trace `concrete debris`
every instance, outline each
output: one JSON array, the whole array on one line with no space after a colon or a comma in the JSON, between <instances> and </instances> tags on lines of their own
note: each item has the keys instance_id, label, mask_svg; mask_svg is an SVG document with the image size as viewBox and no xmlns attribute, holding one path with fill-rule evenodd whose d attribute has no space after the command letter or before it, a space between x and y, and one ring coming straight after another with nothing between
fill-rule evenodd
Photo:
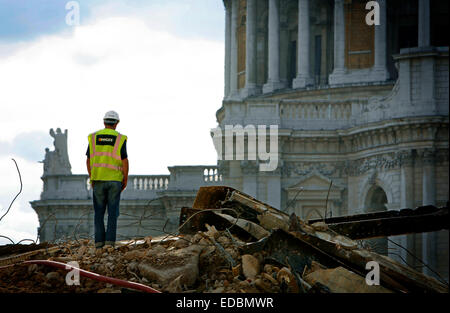
<instances>
[{"instance_id":1,"label":"concrete debris","mask_svg":"<svg viewBox=\"0 0 450 313\"><path fill-rule=\"evenodd\" d=\"M201 246L195 245L190 246L190 247L169 251L165 253L159 253L155 255L148 255L138 264L138 268L141 275L149 281L156 281L161 284L166 285L178 278L181 285L191 286L196 282L199 271L198 267L199 255L202 250Z\"/></svg>"},{"instance_id":2,"label":"concrete debris","mask_svg":"<svg viewBox=\"0 0 450 313\"><path fill-rule=\"evenodd\" d=\"M48 274L47 272L46 278L49 283L57 282L60 278L61 275L57 272L49 272Z\"/></svg>"},{"instance_id":3,"label":"concrete debris","mask_svg":"<svg viewBox=\"0 0 450 313\"><path fill-rule=\"evenodd\" d=\"M437 292L448 293L448 285L384 256L360 248L355 241L329 227L326 221L315 221L311 224L303 221L293 214L289 215L230 187L215 186L200 188L192 208L182 208L180 215L180 227L177 236L146 237L141 239L118 242L115 247L95 249L93 240L68 241L57 246L45 243L38 245L28 245L22 249L13 245L0 247L0 292L56 293L128 293L141 291L80 276L79 284L71 285L66 284L67 270L36 264L21 263L27 260L51 260L65 263L77 261L81 269L108 277L144 285L162 292L177 293L320 293ZM366 264L370 261L376 261L380 268L379 285L367 285L366 280ZM332 221L336 224L341 222L336 219Z\"/></svg>"},{"instance_id":4,"label":"concrete debris","mask_svg":"<svg viewBox=\"0 0 450 313\"><path fill-rule=\"evenodd\" d=\"M338 267L334 269L319 269L305 276L305 281L313 286L317 283L327 286L330 291L334 293L392 293L393 291L378 285L368 285L363 277L342 267Z\"/></svg>"},{"instance_id":5,"label":"concrete debris","mask_svg":"<svg viewBox=\"0 0 450 313\"><path fill-rule=\"evenodd\" d=\"M170 282L168 286L164 290L170 293L180 293L183 291L182 286L181 280L183 277L183 275L179 275L177 278Z\"/></svg>"},{"instance_id":6,"label":"concrete debris","mask_svg":"<svg viewBox=\"0 0 450 313\"><path fill-rule=\"evenodd\" d=\"M208 230L204 234L209 237L215 239L219 239L217 238L221 235L220 234L215 227L216 226L211 226L207 224L205 226Z\"/></svg>"},{"instance_id":7,"label":"concrete debris","mask_svg":"<svg viewBox=\"0 0 450 313\"><path fill-rule=\"evenodd\" d=\"M258 259L251 255L247 254L243 255L242 256L242 270L245 277L249 279L254 279L260 272L260 263Z\"/></svg>"},{"instance_id":8,"label":"concrete debris","mask_svg":"<svg viewBox=\"0 0 450 313\"><path fill-rule=\"evenodd\" d=\"M297 284L295 276L294 276L288 268L284 267L278 271L277 276L277 280L280 285L285 285L288 290L289 291L293 293L297 293L299 292L299 288Z\"/></svg>"},{"instance_id":9,"label":"concrete debris","mask_svg":"<svg viewBox=\"0 0 450 313\"><path fill-rule=\"evenodd\" d=\"M269 232L265 229L257 224L250 221L235 218L227 214L215 213L217 215L222 217L226 219L232 223L246 231L258 240L267 236L271 234Z\"/></svg>"}]
</instances>

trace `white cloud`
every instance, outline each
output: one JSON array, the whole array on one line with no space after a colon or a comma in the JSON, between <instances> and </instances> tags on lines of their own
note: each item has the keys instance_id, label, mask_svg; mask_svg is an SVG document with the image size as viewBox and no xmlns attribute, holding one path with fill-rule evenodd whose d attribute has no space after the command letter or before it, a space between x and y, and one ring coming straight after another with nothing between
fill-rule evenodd
<instances>
[{"instance_id":1,"label":"white cloud","mask_svg":"<svg viewBox=\"0 0 450 313\"><path fill-rule=\"evenodd\" d=\"M204 40L185 40L166 33L149 29L143 21L122 17L104 19L92 25L79 27L75 32L74 37L52 36L42 38L16 54L0 61L0 84L3 88L0 98L2 108L0 140L7 141L20 132L41 131L47 132L50 127L69 128L69 153L73 170L77 172L84 172L84 154L88 133L101 127L101 119L105 111L112 109L118 110L122 120L118 129L129 136L129 151L132 173L150 173L166 171L166 166L178 164L215 163L215 154L209 134L209 128L215 126L215 112L220 106L223 87L223 44Z\"/></svg>"},{"instance_id":2,"label":"white cloud","mask_svg":"<svg viewBox=\"0 0 450 313\"><path fill-rule=\"evenodd\" d=\"M150 29L161 31L167 31L178 35L185 38L208 38L215 40L223 41L224 27L223 18L225 14L222 1L210 0L187 0L155 1L145 1L140 4L136 3L130 4L128 1L117 0L111 1L92 7L91 12L91 17L83 21L88 24L91 19L95 19L118 16L131 16L141 19Z\"/></svg>"},{"instance_id":3,"label":"white cloud","mask_svg":"<svg viewBox=\"0 0 450 313\"><path fill-rule=\"evenodd\" d=\"M43 132L47 134L49 129L58 127L69 130L69 155L73 173L85 173L85 154L88 134L102 127L103 112L113 109L119 112L121 119L118 130L129 136L128 151L130 162L130 174L167 174L167 166L180 165L215 164L216 154L208 130L216 125L215 112L220 106L223 93L223 44L216 41L180 38L163 31L150 29L142 20L125 17L113 17L100 19L94 23L76 28L73 36L57 35L42 37L36 41L23 44L6 57L0 56L0 111L0 142L11 142L19 133ZM0 222L0 235L4 232L16 239L36 232L37 218L27 201L38 199L42 186L42 165L19 158L22 165L22 176L27 179L26 188L33 188L33 192L25 192L5 220ZM5 211L17 186L15 168L8 155L0 152L0 204Z\"/></svg>"}]
</instances>

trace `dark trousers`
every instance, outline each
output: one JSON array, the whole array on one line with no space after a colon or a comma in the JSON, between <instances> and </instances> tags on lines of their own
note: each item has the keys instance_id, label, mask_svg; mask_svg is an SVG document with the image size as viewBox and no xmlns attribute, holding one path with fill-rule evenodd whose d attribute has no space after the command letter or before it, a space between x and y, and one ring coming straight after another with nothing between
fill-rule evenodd
<instances>
[{"instance_id":1,"label":"dark trousers","mask_svg":"<svg viewBox=\"0 0 450 313\"><path fill-rule=\"evenodd\" d=\"M95 247L103 247L105 244L114 246L116 240L117 224L117 220L119 216L119 207L122 182L114 181L94 181L93 192L94 217L95 239ZM106 207L108 210L108 216L106 232L105 231L104 218Z\"/></svg>"}]
</instances>

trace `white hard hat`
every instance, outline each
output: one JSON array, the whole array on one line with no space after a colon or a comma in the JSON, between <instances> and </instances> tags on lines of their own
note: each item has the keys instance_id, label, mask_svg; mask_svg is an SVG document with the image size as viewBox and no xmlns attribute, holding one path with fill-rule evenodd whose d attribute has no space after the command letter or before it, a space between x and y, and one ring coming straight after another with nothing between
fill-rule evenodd
<instances>
[{"instance_id":1,"label":"white hard hat","mask_svg":"<svg viewBox=\"0 0 450 313\"><path fill-rule=\"evenodd\" d=\"M105 114L104 119L105 120L115 120L120 121L118 113L114 111L109 111Z\"/></svg>"}]
</instances>

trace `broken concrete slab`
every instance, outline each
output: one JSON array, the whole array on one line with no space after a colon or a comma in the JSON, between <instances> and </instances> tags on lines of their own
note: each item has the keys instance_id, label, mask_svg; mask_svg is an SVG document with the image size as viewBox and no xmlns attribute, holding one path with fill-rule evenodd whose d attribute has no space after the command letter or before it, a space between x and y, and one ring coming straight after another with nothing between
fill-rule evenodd
<instances>
[{"instance_id":1,"label":"broken concrete slab","mask_svg":"<svg viewBox=\"0 0 450 313\"><path fill-rule=\"evenodd\" d=\"M313 286L317 283L327 286L330 291L334 293L393 293L393 291L378 285L368 285L365 278L342 267L338 267L333 269L319 269L305 276L304 280Z\"/></svg>"},{"instance_id":2,"label":"broken concrete slab","mask_svg":"<svg viewBox=\"0 0 450 313\"><path fill-rule=\"evenodd\" d=\"M242 270L245 277L250 279L254 279L260 272L260 263L258 259L253 256L249 254L244 254L246 255L242 255Z\"/></svg>"},{"instance_id":3,"label":"broken concrete slab","mask_svg":"<svg viewBox=\"0 0 450 313\"><path fill-rule=\"evenodd\" d=\"M193 245L189 247L171 251L161 254L145 257L143 261L138 264L138 267L140 274L151 282L157 282L160 284L166 284L179 277L179 281L181 285L191 286L196 282L199 271L198 267L199 255L203 248L197 245Z\"/></svg>"}]
</instances>

